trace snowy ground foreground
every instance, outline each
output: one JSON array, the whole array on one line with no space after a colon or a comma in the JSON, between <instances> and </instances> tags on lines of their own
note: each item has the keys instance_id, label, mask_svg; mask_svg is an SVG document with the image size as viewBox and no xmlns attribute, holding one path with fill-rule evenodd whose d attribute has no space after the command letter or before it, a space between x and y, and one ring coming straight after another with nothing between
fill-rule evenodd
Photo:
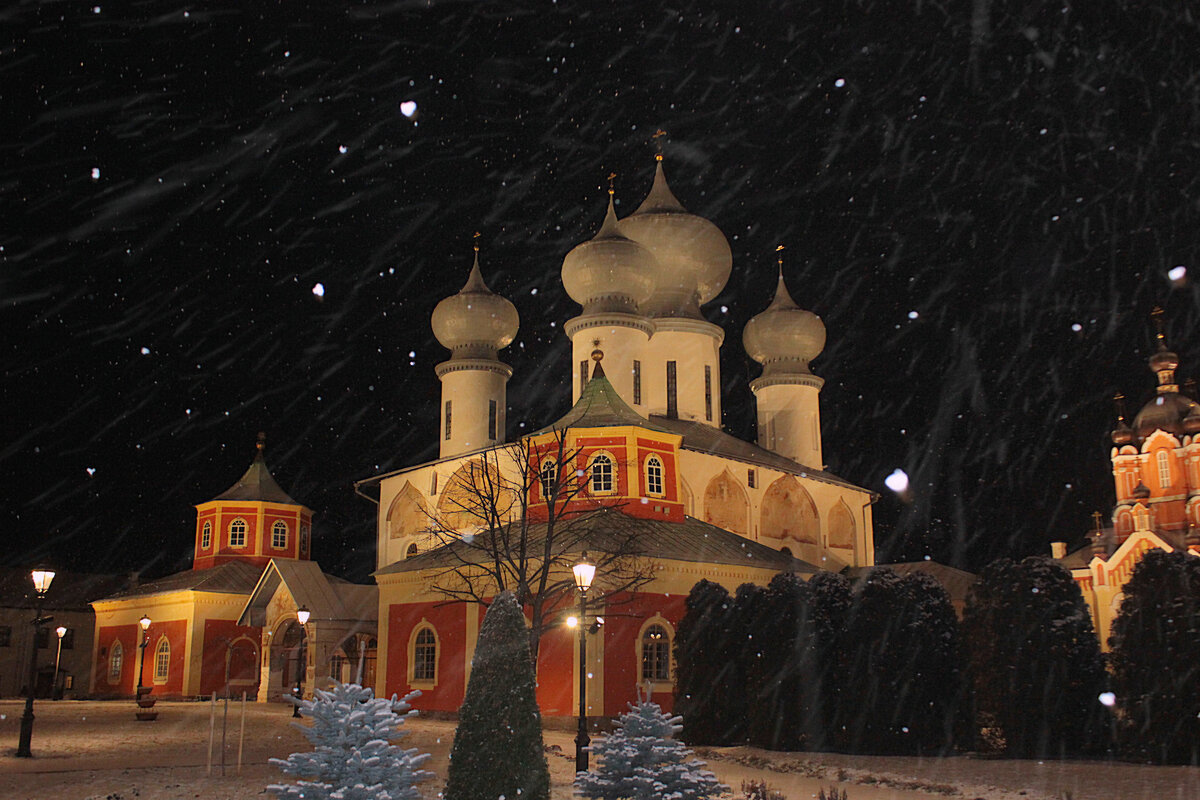
<instances>
[{"instance_id":1,"label":"snowy ground foreground","mask_svg":"<svg viewBox=\"0 0 1200 800\"><path fill-rule=\"evenodd\" d=\"M290 707L247 703L245 761L240 778L234 769L240 714L237 702L229 704L226 777L205 774L210 708L204 703L159 703L160 719L146 724L134 720L132 702L37 702L32 760L15 759L22 703L0 700L0 798L7 800L175 800L182 797L227 800L267 797L264 786L286 778L266 761L308 746L301 734L290 727ZM1068 791L1075 800L1177 800L1200 797L1200 769L1080 762L1023 762L964 758L936 759L861 757L827 754L776 754L749 748L724 748L703 751L717 775L736 789L744 779L764 779L792 800L805 800L841 778L851 800L908 800L932 797L998 800L1059 800ZM405 742L435 755L429 767L444 780L446 760L453 734L453 722L418 720L407 723L412 734ZM550 753L554 800L569 800L573 766L573 733L553 730L546 732ZM441 783L426 785L426 797L435 798ZM220 709L218 705L216 754L220 746Z\"/></svg>"}]
</instances>

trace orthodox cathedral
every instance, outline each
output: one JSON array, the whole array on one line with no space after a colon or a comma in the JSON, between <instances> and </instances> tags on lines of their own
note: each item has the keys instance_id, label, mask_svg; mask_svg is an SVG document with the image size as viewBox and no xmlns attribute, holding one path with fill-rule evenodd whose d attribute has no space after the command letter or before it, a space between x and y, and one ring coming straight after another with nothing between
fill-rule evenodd
<instances>
[{"instance_id":1,"label":"orthodox cathedral","mask_svg":"<svg viewBox=\"0 0 1200 800\"><path fill-rule=\"evenodd\" d=\"M564 326L572 344L572 407L563 417L516 443L505 443L506 384L513 372L498 355L517 335L519 320L514 304L488 289L477 251L463 290L441 301L432 313L433 332L451 356L435 368L442 385L438 459L360 481L357 490L377 503L378 667L375 690L385 696L421 689L421 710L457 711L463 697L484 605L448 599L488 599L495 553L479 545L487 532L525 531L540 548L554 526L573 525L578 535L543 550L566 565L548 580L558 588L538 648L538 701L548 717L578 714L577 624L586 625L587 714L617 715L639 690L671 708L673 638L690 588L704 577L733 589L745 582L765 583L782 570L804 575L874 564L872 493L824 470L818 398L823 382L808 365L823 350L826 333L820 318L793 302L780 271L773 301L744 328L741 344L764 371L749 386L757 401L758 441L744 442L721 430L720 349L727 332L704 319L700 307L721 292L733 267L729 243L714 223L688 212L669 188L660 155L652 188L635 212L618 220L611 195L597 235L567 253L560 271L564 287L582 311ZM577 598L568 565L587 551L597 563L587 618L567 620ZM637 562L639 579L617 586L598 553L611 555L616 539Z\"/></svg>"},{"instance_id":2,"label":"orthodox cathedral","mask_svg":"<svg viewBox=\"0 0 1200 800\"><path fill-rule=\"evenodd\" d=\"M438 459L357 482L356 491L377 503L377 586L354 585L323 572L310 556L311 511L282 490L266 466L262 436L249 469L230 489L197 506L193 568L97 601L92 694L104 696L150 690L163 697L245 693L262 701L310 691L331 678L371 684L382 697L421 689L420 710L456 711L462 702L484 608L509 565L480 541L518 542L532 549L515 560L546 578L544 588L507 584L544 602L538 657L538 701L548 717L578 714L580 624L586 629L587 715L618 715L640 690L668 709L672 706L674 634L692 585L706 578L732 590L746 582L764 584L784 570L808 577L818 571L874 565L872 493L830 473L823 466L819 398L823 382L808 365L824 349L826 330L817 315L796 306L779 271L774 298L744 329L741 343L764 370L748 387L757 401L758 441L745 442L721 430L720 350L727 332L704 319L700 307L721 292L733 268L729 242L714 224L687 211L668 187L660 155L652 188L636 212L618 220L612 196L597 235L567 253L561 271L563 286L582 311L564 326L572 344L572 406L561 418L515 442L505 442L506 385L513 372L498 356L517 334L520 319L512 303L487 288L478 250L464 287L432 310L432 331L451 355L435 369L441 384ZM578 598L570 566L588 557L595 564L595 577L584 618L569 617Z\"/></svg>"},{"instance_id":3,"label":"orthodox cathedral","mask_svg":"<svg viewBox=\"0 0 1200 800\"><path fill-rule=\"evenodd\" d=\"M1180 391L1175 375L1180 358L1167 347L1161 321L1161 309L1155 309L1158 347L1148 362L1158 381L1156 395L1146 402L1129 425L1125 419L1122 396L1118 395L1118 422L1111 434L1111 459L1116 498L1109 527L1102 524L1099 512L1095 515L1096 525L1086 546L1068 555L1065 542L1052 543L1052 556L1069 568L1089 607L1102 647L1107 650L1112 628L1123 598L1123 588L1144 553L1155 548L1168 552L1183 550L1200 555L1200 404Z\"/></svg>"}]
</instances>

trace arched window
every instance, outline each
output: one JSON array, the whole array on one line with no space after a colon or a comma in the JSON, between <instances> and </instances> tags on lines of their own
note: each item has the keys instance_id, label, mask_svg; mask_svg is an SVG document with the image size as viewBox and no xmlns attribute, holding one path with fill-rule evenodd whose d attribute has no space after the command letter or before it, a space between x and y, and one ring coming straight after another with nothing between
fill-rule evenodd
<instances>
[{"instance_id":1,"label":"arched window","mask_svg":"<svg viewBox=\"0 0 1200 800\"><path fill-rule=\"evenodd\" d=\"M305 555L309 552L310 538L310 527L307 525L302 525L300 529L300 537L299 546L301 555Z\"/></svg>"},{"instance_id":2,"label":"arched window","mask_svg":"<svg viewBox=\"0 0 1200 800\"><path fill-rule=\"evenodd\" d=\"M246 537L247 525L244 519L240 518L236 518L229 524L229 545L232 547L244 547L246 543Z\"/></svg>"},{"instance_id":3,"label":"arched window","mask_svg":"<svg viewBox=\"0 0 1200 800\"><path fill-rule=\"evenodd\" d=\"M666 628L658 624L652 624L644 629L641 641L641 680L648 682L668 682L670 678L670 637Z\"/></svg>"},{"instance_id":4,"label":"arched window","mask_svg":"<svg viewBox=\"0 0 1200 800\"><path fill-rule=\"evenodd\" d=\"M596 494L612 493L614 489L614 472L612 458L606 454L600 453L593 458L589 468L589 489L591 493Z\"/></svg>"},{"instance_id":5,"label":"arched window","mask_svg":"<svg viewBox=\"0 0 1200 800\"><path fill-rule=\"evenodd\" d=\"M158 643L155 654L154 679L157 682L164 682L168 679L170 664L170 647L168 639L164 637Z\"/></svg>"},{"instance_id":6,"label":"arched window","mask_svg":"<svg viewBox=\"0 0 1200 800\"><path fill-rule=\"evenodd\" d=\"M201 542L201 549L209 549L211 542L212 525L210 521L205 521L202 527Z\"/></svg>"},{"instance_id":7,"label":"arched window","mask_svg":"<svg viewBox=\"0 0 1200 800\"><path fill-rule=\"evenodd\" d=\"M414 556L418 554L418 547L416 543L411 543L408 547L406 553L406 557L410 557Z\"/></svg>"},{"instance_id":8,"label":"arched window","mask_svg":"<svg viewBox=\"0 0 1200 800\"><path fill-rule=\"evenodd\" d=\"M276 520L272 526L272 547L278 549L284 549L287 545L288 528L287 523L281 520Z\"/></svg>"},{"instance_id":9,"label":"arched window","mask_svg":"<svg viewBox=\"0 0 1200 800\"><path fill-rule=\"evenodd\" d=\"M1156 456L1158 475L1158 479L1160 487L1167 488L1171 486L1170 456L1166 450L1159 450Z\"/></svg>"},{"instance_id":10,"label":"arched window","mask_svg":"<svg viewBox=\"0 0 1200 800\"><path fill-rule=\"evenodd\" d=\"M437 649L437 641L433 630L429 627L423 627L418 632L415 638L413 649L413 660L412 677L413 681L436 681Z\"/></svg>"},{"instance_id":11,"label":"arched window","mask_svg":"<svg viewBox=\"0 0 1200 800\"><path fill-rule=\"evenodd\" d=\"M645 471L647 494L659 496L664 495L664 470L662 461L657 455L648 457L646 464Z\"/></svg>"},{"instance_id":12,"label":"arched window","mask_svg":"<svg viewBox=\"0 0 1200 800\"><path fill-rule=\"evenodd\" d=\"M547 501L551 500L558 474L558 463L552 459L547 459L542 462L539 477L541 485L542 497Z\"/></svg>"},{"instance_id":13,"label":"arched window","mask_svg":"<svg viewBox=\"0 0 1200 800\"><path fill-rule=\"evenodd\" d=\"M108 673L110 682L114 682L120 679L123 666L123 647L120 640L114 640L110 652Z\"/></svg>"}]
</instances>

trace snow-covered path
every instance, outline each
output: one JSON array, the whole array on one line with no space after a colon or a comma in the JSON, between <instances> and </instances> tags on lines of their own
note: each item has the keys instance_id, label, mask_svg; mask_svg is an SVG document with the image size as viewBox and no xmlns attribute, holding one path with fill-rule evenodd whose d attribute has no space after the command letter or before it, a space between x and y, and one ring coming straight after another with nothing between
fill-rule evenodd
<instances>
[{"instance_id":1,"label":"snow-covered path","mask_svg":"<svg viewBox=\"0 0 1200 800\"><path fill-rule=\"evenodd\" d=\"M290 706L247 704L244 764L240 777L235 770L240 713L237 703L230 703L227 733L227 776L205 774L210 720L207 703L160 702L160 719L151 723L136 722L131 702L37 702L32 760L14 758L22 706L19 701L0 700L0 798L7 800L173 800L198 797L207 800L241 800L266 797L263 787L284 777L266 761L308 746L301 734L290 727ZM1182 800L1200 797L1200 769L1083 762L1022 762L965 758L927 759L846 756L837 754L773 754L749 748L725 748L704 752L714 773L737 790L743 780L764 779L791 800L806 800L841 777L851 800L913 800L931 797L996 800L1057 800L1069 791L1075 800ZM452 721L418 719L408 724L413 734L406 742L434 754L430 767L443 779L454 728ZM573 766L573 731L546 730L554 800L569 800ZM426 786L426 797L435 798L441 783ZM216 735L218 764L221 732L218 713Z\"/></svg>"}]
</instances>

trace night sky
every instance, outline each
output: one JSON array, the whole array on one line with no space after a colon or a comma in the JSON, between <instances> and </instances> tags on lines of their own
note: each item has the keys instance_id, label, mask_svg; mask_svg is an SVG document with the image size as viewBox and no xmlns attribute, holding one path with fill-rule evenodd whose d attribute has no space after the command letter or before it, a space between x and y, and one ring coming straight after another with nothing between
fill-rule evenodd
<instances>
[{"instance_id":1,"label":"night sky","mask_svg":"<svg viewBox=\"0 0 1200 800\"><path fill-rule=\"evenodd\" d=\"M618 214L632 212L651 186L655 130L664 129L667 176L682 204L719 225L734 249L733 277L704 313L728 332L722 360L726 430L752 440L754 412L747 381L758 372L741 347L741 327L771 299L779 243L792 296L826 321L829 343L812 368L822 377L823 441L830 470L883 495L875 509L879 559L931 558L973 569L998 556L1047 552L1051 539L1081 542L1092 511L1112 509L1107 433L1115 422L1111 395L1124 391L1134 410L1153 393L1151 308L1161 303L1182 379L1199 374L1200 266L1200 33L1187 3L790 2L665 6L656 3L526 2L257 3L23 2L1 11L0 102L7 132L0 141L0 342L4 376L0 397L0 561L14 565L49 556L61 569L161 574L190 566L195 505L227 489L248 466L259 429L268 433L267 459L283 487L315 511L314 554L327 570L363 580L374 563L374 505L354 495L352 481L436 457L439 347L428 328L433 305L465 282L477 230L486 280L515 303L523 319L517 341L500 356L511 365L509 437L548 423L569 404L569 346L561 325L578 312L558 280L562 256L600 226L608 172L617 172ZM899 501L882 482L897 467L912 476L912 502Z\"/></svg>"}]
</instances>

